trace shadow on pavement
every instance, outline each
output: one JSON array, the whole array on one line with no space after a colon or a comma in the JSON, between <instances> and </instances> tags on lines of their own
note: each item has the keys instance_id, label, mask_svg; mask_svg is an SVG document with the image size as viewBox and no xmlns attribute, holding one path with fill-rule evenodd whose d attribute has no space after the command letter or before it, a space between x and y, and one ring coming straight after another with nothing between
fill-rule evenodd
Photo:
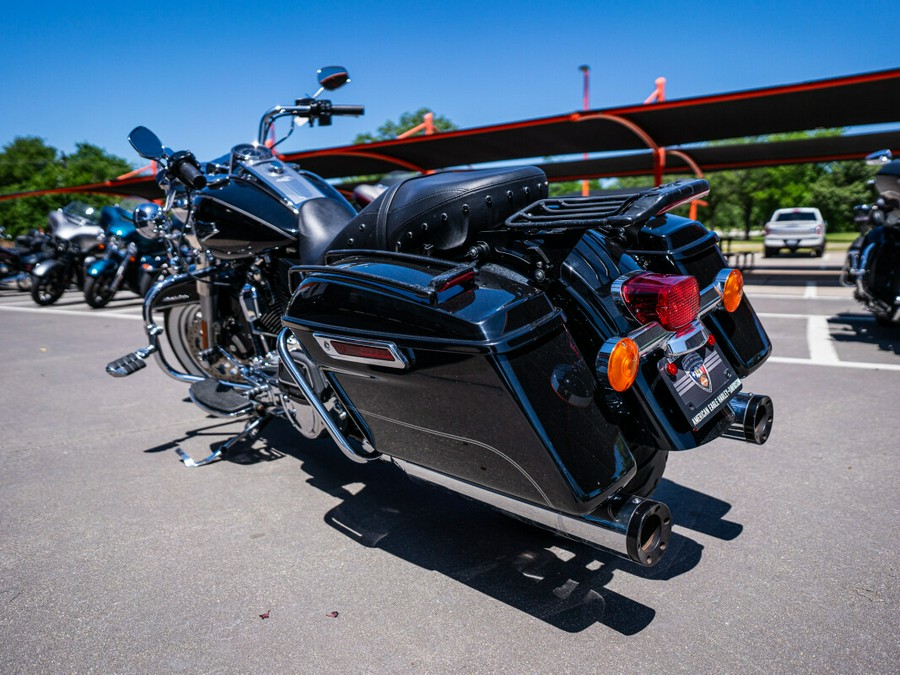
<instances>
[{"instance_id":1,"label":"shadow on pavement","mask_svg":"<svg viewBox=\"0 0 900 675\"><path fill-rule=\"evenodd\" d=\"M635 635L651 625L656 613L655 609L607 588L617 570L646 580L665 581L689 572L700 562L703 547L691 538L673 532L666 557L657 566L648 569L505 516L489 508L436 487L415 483L390 464L379 462L361 465L348 462L326 437L311 441L300 437L286 422L272 423L254 444L237 446L224 460L239 464L250 464L290 456L301 461L310 485L342 501L324 515L325 522L362 546L380 549L425 569L435 571L566 632L579 632L599 623L624 635ZM743 526L721 519L732 507L723 501L663 479L655 497L671 506L676 525L725 540L735 539ZM216 422L169 444L149 449L145 452L162 452L189 438L212 436L221 441L224 423Z\"/></svg>"},{"instance_id":2,"label":"shadow on pavement","mask_svg":"<svg viewBox=\"0 0 900 675\"><path fill-rule=\"evenodd\" d=\"M857 343L875 345L880 350L900 355L900 326L881 326L876 323L874 318L871 314L841 313L827 319L829 327L846 326L853 332L830 330L832 337L836 342L845 343Z\"/></svg>"}]
</instances>

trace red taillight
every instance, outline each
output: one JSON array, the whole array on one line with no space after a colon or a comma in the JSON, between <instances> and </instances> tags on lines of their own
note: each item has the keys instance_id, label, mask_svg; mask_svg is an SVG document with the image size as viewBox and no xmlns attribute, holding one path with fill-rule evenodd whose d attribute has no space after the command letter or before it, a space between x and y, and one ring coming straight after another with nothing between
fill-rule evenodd
<instances>
[{"instance_id":1,"label":"red taillight","mask_svg":"<svg viewBox=\"0 0 900 675\"><path fill-rule=\"evenodd\" d=\"M696 278L689 276L666 275L646 272L639 274L629 279L622 285L621 294L625 304L639 322L645 324L655 320L668 330L675 330L684 326L695 320L699 312L700 301L699 286Z\"/></svg>"}]
</instances>

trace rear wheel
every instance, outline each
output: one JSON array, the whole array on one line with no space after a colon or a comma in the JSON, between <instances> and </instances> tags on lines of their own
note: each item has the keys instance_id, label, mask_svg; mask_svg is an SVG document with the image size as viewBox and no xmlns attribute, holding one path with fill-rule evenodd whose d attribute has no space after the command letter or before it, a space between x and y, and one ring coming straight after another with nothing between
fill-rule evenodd
<instances>
[{"instance_id":1,"label":"rear wheel","mask_svg":"<svg viewBox=\"0 0 900 675\"><path fill-rule=\"evenodd\" d=\"M638 445L629 447L637 465L637 473L621 491L626 494L642 497L649 497L655 489L664 472L667 461L668 451L649 446Z\"/></svg>"},{"instance_id":2,"label":"rear wheel","mask_svg":"<svg viewBox=\"0 0 900 675\"><path fill-rule=\"evenodd\" d=\"M768 258L773 257L777 254L778 250L777 248L771 247L765 247L764 250L764 257Z\"/></svg>"},{"instance_id":3,"label":"rear wheel","mask_svg":"<svg viewBox=\"0 0 900 675\"><path fill-rule=\"evenodd\" d=\"M50 305L56 302L63 294L67 285L67 281L61 269L52 270L47 276L32 278L31 295L35 303L44 306Z\"/></svg>"},{"instance_id":4,"label":"rear wheel","mask_svg":"<svg viewBox=\"0 0 900 675\"><path fill-rule=\"evenodd\" d=\"M84 286L84 296L87 304L94 308L101 308L108 304L110 300L114 297L116 291L113 287L113 277L110 275L99 275L98 277L90 276L86 278Z\"/></svg>"}]
</instances>

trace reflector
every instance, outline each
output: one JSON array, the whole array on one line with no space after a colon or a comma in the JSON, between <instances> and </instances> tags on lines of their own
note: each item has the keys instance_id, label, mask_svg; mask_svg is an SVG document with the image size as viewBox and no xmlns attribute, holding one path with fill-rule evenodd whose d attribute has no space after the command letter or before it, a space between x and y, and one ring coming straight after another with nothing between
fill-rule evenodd
<instances>
[{"instance_id":1,"label":"reflector","mask_svg":"<svg viewBox=\"0 0 900 675\"><path fill-rule=\"evenodd\" d=\"M350 356L358 358L372 359L384 361L394 361L395 359L390 349L366 345L339 341L332 338L331 345L338 354L345 356Z\"/></svg>"},{"instance_id":2,"label":"reflector","mask_svg":"<svg viewBox=\"0 0 900 675\"><path fill-rule=\"evenodd\" d=\"M727 312L734 312L740 304L743 294L743 279L742 274L739 270L735 269L729 273L723 287L723 306Z\"/></svg>"},{"instance_id":3,"label":"reflector","mask_svg":"<svg viewBox=\"0 0 900 675\"><path fill-rule=\"evenodd\" d=\"M611 386L615 391L622 392L628 389L633 383L636 378L640 361L640 353L636 343L631 338L622 338L611 351L608 362L607 375Z\"/></svg>"}]
</instances>

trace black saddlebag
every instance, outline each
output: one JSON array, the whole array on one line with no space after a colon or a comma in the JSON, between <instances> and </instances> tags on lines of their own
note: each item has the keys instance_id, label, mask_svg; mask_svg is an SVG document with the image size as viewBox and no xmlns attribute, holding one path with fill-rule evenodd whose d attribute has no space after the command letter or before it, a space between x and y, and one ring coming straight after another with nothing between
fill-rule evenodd
<instances>
[{"instance_id":1,"label":"black saddlebag","mask_svg":"<svg viewBox=\"0 0 900 675\"><path fill-rule=\"evenodd\" d=\"M617 427L606 421L594 402L595 378L570 336L562 314L542 291L528 284L526 279L495 265L476 267L409 255L368 251L353 254L326 267L301 266L292 270L294 292L284 323L323 370L348 413L378 451L529 501L570 513L586 513L630 479L635 464Z\"/></svg>"}]
</instances>

